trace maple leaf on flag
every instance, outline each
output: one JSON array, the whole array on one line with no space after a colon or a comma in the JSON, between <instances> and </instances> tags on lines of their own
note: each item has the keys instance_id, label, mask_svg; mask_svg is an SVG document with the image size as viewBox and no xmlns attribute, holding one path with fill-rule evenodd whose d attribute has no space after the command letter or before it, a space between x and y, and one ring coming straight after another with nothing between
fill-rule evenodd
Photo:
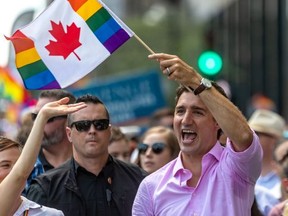
<instances>
[{"instance_id":1,"label":"maple leaf on flag","mask_svg":"<svg viewBox=\"0 0 288 216\"><path fill-rule=\"evenodd\" d=\"M77 54L75 53L75 49L82 45L79 41L80 33L80 28L76 26L74 22L69 26L67 24L67 31L66 33L61 22L58 23L60 24L57 24L51 20L52 30L49 30L50 34L57 40L55 41L49 40L49 44L44 47L50 52L49 55L52 56L63 56L64 60L65 59L72 53L77 57L79 61L81 60Z\"/></svg>"}]
</instances>

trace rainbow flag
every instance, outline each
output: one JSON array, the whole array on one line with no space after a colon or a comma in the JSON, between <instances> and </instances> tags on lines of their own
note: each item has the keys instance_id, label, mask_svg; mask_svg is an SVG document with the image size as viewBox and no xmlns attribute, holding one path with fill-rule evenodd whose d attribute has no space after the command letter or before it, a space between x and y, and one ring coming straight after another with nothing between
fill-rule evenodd
<instances>
[{"instance_id":1,"label":"rainbow flag","mask_svg":"<svg viewBox=\"0 0 288 216\"><path fill-rule=\"evenodd\" d=\"M10 71L6 68L4 68L0 67L0 97L8 100L14 103L19 104L23 103L25 98L25 91L24 87L17 83L10 74Z\"/></svg>"},{"instance_id":2,"label":"rainbow flag","mask_svg":"<svg viewBox=\"0 0 288 216\"><path fill-rule=\"evenodd\" d=\"M16 55L15 60L16 66L23 80L25 88L32 90L41 89L47 89L64 88L76 82L89 73L99 65L116 50L134 35L133 31L122 22L103 2L95 0L58 0L52 2L48 8L38 17L28 25L16 31L9 39L13 44Z\"/></svg>"}]
</instances>

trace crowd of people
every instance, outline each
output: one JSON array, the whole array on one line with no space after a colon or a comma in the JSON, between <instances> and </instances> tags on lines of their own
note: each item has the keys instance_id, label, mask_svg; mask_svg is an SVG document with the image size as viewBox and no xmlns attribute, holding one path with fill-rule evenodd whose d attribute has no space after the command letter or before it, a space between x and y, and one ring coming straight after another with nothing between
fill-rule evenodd
<instances>
[{"instance_id":1,"label":"crowd of people","mask_svg":"<svg viewBox=\"0 0 288 216\"><path fill-rule=\"evenodd\" d=\"M105 215L109 216L120 215L127 216L172 215L217 216L221 215L248 216L273 216L288 215L288 143L283 136L286 125L285 119L274 110L256 108L248 119L242 113L231 101L219 84L204 78L192 67L175 55L158 53L149 55L149 59L157 61L163 74L168 78L181 84L176 90L175 109L160 109L152 116L148 129L137 138L137 145L131 150L130 138L117 126L111 124L110 115L106 106L96 95L87 94L76 98L68 91L62 89L41 91L34 110L29 115L14 140L0 136L0 215L52 215L80 216Z\"/></svg>"}]
</instances>

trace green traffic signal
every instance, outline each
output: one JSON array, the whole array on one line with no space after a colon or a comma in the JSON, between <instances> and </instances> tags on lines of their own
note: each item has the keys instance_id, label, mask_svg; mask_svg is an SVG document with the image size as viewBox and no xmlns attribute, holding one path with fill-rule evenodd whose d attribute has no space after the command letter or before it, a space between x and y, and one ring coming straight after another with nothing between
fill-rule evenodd
<instances>
[{"instance_id":1,"label":"green traffic signal","mask_svg":"<svg viewBox=\"0 0 288 216\"><path fill-rule=\"evenodd\" d=\"M198 62L198 66L201 71L202 72L207 75L212 76L210 75L215 75L221 71L223 64L222 59L218 53L211 51L204 51L199 57Z\"/></svg>"}]
</instances>

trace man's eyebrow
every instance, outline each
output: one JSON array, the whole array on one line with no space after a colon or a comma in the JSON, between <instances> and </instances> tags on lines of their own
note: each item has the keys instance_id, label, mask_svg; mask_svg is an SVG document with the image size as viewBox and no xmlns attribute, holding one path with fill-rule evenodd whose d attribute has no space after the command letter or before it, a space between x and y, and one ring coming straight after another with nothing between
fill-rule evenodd
<instances>
[{"instance_id":1,"label":"man's eyebrow","mask_svg":"<svg viewBox=\"0 0 288 216\"><path fill-rule=\"evenodd\" d=\"M196 110L204 110L202 111L208 110L206 108L194 105L187 107L184 105L178 105L180 106L176 106L175 109L184 108L186 108Z\"/></svg>"},{"instance_id":2,"label":"man's eyebrow","mask_svg":"<svg viewBox=\"0 0 288 216\"><path fill-rule=\"evenodd\" d=\"M1 162L0 160L0 165L2 163L13 162L10 160L2 160Z\"/></svg>"},{"instance_id":3,"label":"man's eyebrow","mask_svg":"<svg viewBox=\"0 0 288 216\"><path fill-rule=\"evenodd\" d=\"M200 106L192 105L191 108L194 109L198 109L205 110L205 108Z\"/></svg>"}]
</instances>

